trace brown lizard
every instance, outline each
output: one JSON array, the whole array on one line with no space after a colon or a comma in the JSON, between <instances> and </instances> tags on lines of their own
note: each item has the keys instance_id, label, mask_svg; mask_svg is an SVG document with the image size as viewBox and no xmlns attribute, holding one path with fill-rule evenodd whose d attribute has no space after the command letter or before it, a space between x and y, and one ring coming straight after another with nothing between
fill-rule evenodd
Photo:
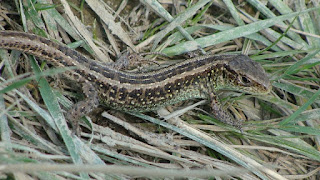
<instances>
[{"instance_id":1,"label":"brown lizard","mask_svg":"<svg viewBox=\"0 0 320 180\"><path fill-rule=\"evenodd\" d=\"M216 92L220 90L230 90L243 92L253 94L264 94L269 93L271 89L271 85L267 75L261 65L244 55L208 55L191 58L179 63L154 71L142 74L130 73L119 70L109 65L89 59L74 50L45 38L26 33L13 31L0 31L0 48L18 50L44 59L55 66L62 67L76 67L76 69L66 72L72 79L83 84L83 91L87 99L74 105L67 117L73 120L85 115L98 106L99 102L104 104L114 109L139 112L156 110L158 108L186 100L200 98L210 100L213 113L221 121L234 126L240 127L240 121L235 121L231 115L221 108Z\"/></svg>"}]
</instances>

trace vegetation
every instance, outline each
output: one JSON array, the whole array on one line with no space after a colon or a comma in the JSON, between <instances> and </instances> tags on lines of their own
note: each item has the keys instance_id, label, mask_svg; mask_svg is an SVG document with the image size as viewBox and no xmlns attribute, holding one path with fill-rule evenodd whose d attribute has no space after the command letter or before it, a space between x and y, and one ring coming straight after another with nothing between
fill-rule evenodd
<instances>
[{"instance_id":1,"label":"vegetation","mask_svg":"<svg viewBox=\"0 0 320 180\"><path fill-rule=\"evenodd\" d=\"M254 60L262 64L272 81L273 91L265 96L243 94L236 92L224 92L219 94L225 107L238 119L244 119L243 132L220 122L211 116L208 104L203 101L187 102L153 112L142 114L111 111L104 107L83 119L81 137L73 136L63 113L82 97L77 88L64 81L62 74L66 69L54 67L34 58L15 51L0 50L0 130L1 134L0 151L0 177L6 179L30 178L35 179L113 179L177 177L202 178L237 177L241 179L319 179L320 149L320 118L319 79L320 47L319 1L289 1L271 0L267 1L249 0L236 4L229 0L217 1L203 0L195 1L178 1L174 4L161 4L153 0L104 2L99 0L65 1L33 0L17 1L0 1L0 29L24 31L37 34L66 44L91 58L107 63L119 57L124 50L139 52L161 52L171 57L153 55L149 57L161 64L173 64L183 53L195 51L217 54L247 54Z\"/></svg>"}]
</instances>

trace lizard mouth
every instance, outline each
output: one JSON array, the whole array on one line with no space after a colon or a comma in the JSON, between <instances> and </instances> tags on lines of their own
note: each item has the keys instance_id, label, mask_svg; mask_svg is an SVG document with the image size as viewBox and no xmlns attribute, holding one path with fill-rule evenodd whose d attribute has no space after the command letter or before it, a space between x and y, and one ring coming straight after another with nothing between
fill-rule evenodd
<instances>
[{"instance_id":1,"label":"lizard mouth","mask_svg":"<svg viewBox=\"0 0 320 180\"><path fill-rule=\"evenodd\" d=\"M263 94L269 94L271 92L272 88L272 87L271 83L268 83L268 85L264 87L264 92L260 93Z\"/></svg>"}]
</instances>

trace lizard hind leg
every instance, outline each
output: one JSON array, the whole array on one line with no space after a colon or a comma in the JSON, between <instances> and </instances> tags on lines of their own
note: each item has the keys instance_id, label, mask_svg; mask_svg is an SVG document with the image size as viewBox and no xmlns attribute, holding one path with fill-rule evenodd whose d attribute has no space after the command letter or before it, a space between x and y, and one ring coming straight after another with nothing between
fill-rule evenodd
<instances>
[{"instance_id":1,"label":"lizard hind leg","mask_svg":"<svg viewBox=\"0 0 320 180\"><path fill-rule=\"evenodd\" d=\"M82 88L83 92L86 98L84 100L77 102L79 103L74 104L72 108L67 112L67 119L71 122L73 130L72 128L72 131L77 135L81 134L80 133L79 118L80 118L88 114L93 110L98 107L99 103L99 98L98 93L94 86L89 82L86 81L81 84L83 85Z\"/></svg>"}]
</instances>

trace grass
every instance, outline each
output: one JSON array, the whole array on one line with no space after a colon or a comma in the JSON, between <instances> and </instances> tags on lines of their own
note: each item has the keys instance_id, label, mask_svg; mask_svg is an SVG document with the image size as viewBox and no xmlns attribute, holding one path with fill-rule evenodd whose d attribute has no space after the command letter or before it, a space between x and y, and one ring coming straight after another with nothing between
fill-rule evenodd
<instances>
[{"instance_id":1,"label":"grass","mask_svg":"<svg viewBox=\"0 0 320 180\"><path fill-rule=\"evenodd\" d=\"M174 6L161 4L151 0L141 0L142 4L124 1L116 6L112 7L100 1L93 0L68 2L64 0L51 4L44 0L26 1L22 4L9 3L1 8L12 7L20 15L10 12L4 14L5 29L27 31L62 42L92 58L104 62L110 62L120 55L128 47L133 51L142 52L157 51L173 56L196 50L209 53L247 54L254 60L262 64L272 81L273 91L267 95L246 95L235 92L227 92L218 94L223 103L237 118L246 119L242 132L235 128L226 125L213 118L206 103L194 101L160 109L155 113L146 113L142 114L104 111L103 113L94 112L90 117L85 118L80 137L72 135L63 113L80 99L77 90L62 81L60 74L67 69L53 67L30 56L26 56L16 51L0 50L0 109L0 127L1 135L0 150L1 178L14 179L21 175L25 178L42 179L111 179L180 177L211 178L226 177L237 177L243 179L317 179L320 159L319 146L319 115L319 23L319 5L297 1L287 4L282 1L270 0L267 6L259 1L249 0L237 6L228 0L222 2L205 0L183 4L173 11ZM157 61L165 64L171 62L165 57L157 57Z\"/></svg>"}]
</instances>

